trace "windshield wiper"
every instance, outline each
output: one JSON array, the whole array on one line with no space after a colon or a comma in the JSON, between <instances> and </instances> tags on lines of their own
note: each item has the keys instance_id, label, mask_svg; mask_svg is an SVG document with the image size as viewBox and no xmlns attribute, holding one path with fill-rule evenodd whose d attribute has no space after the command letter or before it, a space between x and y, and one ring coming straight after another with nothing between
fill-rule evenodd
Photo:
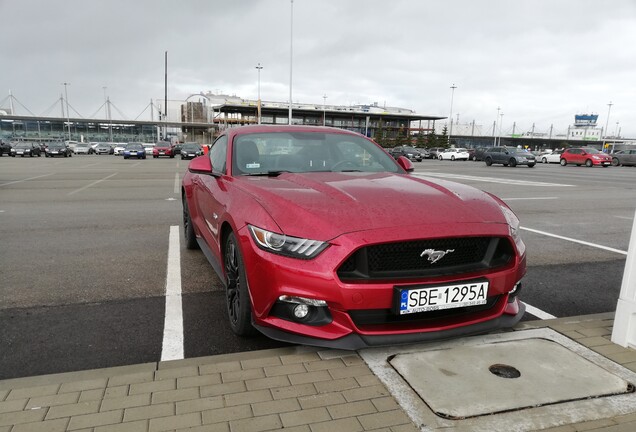
<instances>
[{"instance_id":1,"label":"windshield wiper","mask_svg":"<svg viewBox=\"0 0 636 432\"><path fill-rule=\"evenodd\" d=\"M285 173L289 173L292 171L284 170L271 170L267 172L255 173L248 173L244 175L253 176L259 176L278 177L280 174Z\"/></svg>"}]
</instances>

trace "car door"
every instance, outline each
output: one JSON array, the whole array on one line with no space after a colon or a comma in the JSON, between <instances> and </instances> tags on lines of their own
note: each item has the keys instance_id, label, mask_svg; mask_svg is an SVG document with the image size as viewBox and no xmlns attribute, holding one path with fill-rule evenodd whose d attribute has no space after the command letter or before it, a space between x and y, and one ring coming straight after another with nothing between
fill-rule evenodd
<instances>
[{"instance_id":1,"label":"car door","mask_svg":"<svg viewBox=\"0 0 636 432\"><path fill-rule=\"evenodd\" d=\"M219 262L221 258L220 228L225 212L226 204L229 198L227 183L227 159L228 139L226 134L217 139L206 157L210 158L214 175L197 175L193 181L194 185L193 192L196 205L196 218L195 223L199 228L208 245L210 245L213 253Z\"/></svg>"},{"instance_id":2,"label":"car door","mask_svg":"<svg viewBox=\"0 0 636 432\"><path fill-rule=\"evenodd\" d=\"M626 153L622 158L626 164L631 165L636 165L636 150L630 150L626 152Z\"/></svg>"}]
</instances>

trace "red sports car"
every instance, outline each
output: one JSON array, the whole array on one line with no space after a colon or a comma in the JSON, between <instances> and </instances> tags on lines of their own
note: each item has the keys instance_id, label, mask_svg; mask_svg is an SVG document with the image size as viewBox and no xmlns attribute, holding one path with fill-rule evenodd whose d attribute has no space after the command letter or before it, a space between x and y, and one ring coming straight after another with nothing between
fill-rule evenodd
<instances>
[{"instance_id":1,"label":"red sports car","mask_svg":"<svg viewBox=\"0 0 636 432\"><path fill-rule=\"evenodd\" d=\"M610 165L613 159L608 155L594 148L570 148L565 150L564 150L560 157L560 162L561 166L565 166L568 164L575 164L578 166L585 164L588 168L596 165L606 167Z\"/></svg>"},{"instance_id":2,"label":"red sports car","mask_svg":"<svg viewBox=\"0 0 636 432\"><path fill-rule=\"evenodd\" d=\"M255 329L274 339L297 343L348 349L429 340L483 332L514 325L520 320L526 308L517 298L526 269L525 246L519 235L519 220L504 202L488 193L456 183L412 176L413 164L403 156L394 161L379 145L359 134L334 128L299 126L250 126L227 129L214 143L208 155L193 158L182 182L183 219L187 249L201 248L225 286L229 325L239 336L253 333Z\"/></svg>"}]
</instances>

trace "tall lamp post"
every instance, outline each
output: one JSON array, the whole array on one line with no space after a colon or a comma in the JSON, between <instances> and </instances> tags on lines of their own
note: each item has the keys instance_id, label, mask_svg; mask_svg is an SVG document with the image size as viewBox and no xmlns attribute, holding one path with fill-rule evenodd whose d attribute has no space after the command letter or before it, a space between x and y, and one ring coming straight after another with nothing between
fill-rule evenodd
<instances>
[{"instance_id":1,"label":"tall lamp post","mask_svg":"<svg viewBox=\"0 0 636 432\"><path fill-rule=\"evenodd\" d=\"M452 91L451 93L450 112L449 118L450 122L450 125L448 135L448 141L450 147L451 141L452 130L453 122L452 116L453 108L454 91L458 87L453 83L451 87L450 87Z\"/></svg>"},{"instance_id":2,"label":"tall lamp post","mask_svg":"<svg viewBox=\"0 0 636 432\"><path fill-rule=\"evenodd\" d=\"M502 111L500 114L499 126L498 139L498 146L501 146L501 140L502 130L503 118L504 114Z\"/></svg>"},{"instance_id":3,"label":"tall lamp post","mask_svg":"<svg viewBox=\"0 0 636 432\"><path fill-rule=\"evenodd\" d=\"M497 146L497 124L499 121L499 113L501 109L498 105L497 110L497 114L494 125L493 126L493 131L494 141L493 145L496 146Z\"/></svg>"},{"instance_id":4,"label":"tall lamp post","mask_svg":"<svg viewBox=\"0 0 636 432\"><path fill-rule=\"evenodd\" d=\"M326 102L327 96L325 93L323 96L323 126L326 126Z\"/></svg>"},{"instance_id":5,"label":"tall lamp post","mask_svg":"<svg viewBox=\"0 0 636 432\"><path fill-rule=\"evenodd\" d=\"M260 126L261 123L261 105L260 80L260 75L261 71L263 68L259 62L255 68L257 69L258 73L258 90L257 111L257 121Z\"/></svg>"},{"instance_id":6,"label":"tall lamp post","mask_svg":"<svg viewBox=\"0 0 636 432\"><path fill-rule=\"evenodd\" d=\"M611 109L611 108L613 104L611 101L608 104L608 114L606 120L605 130L604 132L606 138L609 134L608 127ZM603 142L603 150L605 150L606 143L604 139Z\"/></svg>"},{"instance_id":7,"label":"tall lamp post","mask_svg":"<svg viewBox=\"0 0 636 432\"><path fill-rule=\"evenodd\" d=\"M291 9L290 32L290 58L289 91L289 101L288 124L292 126L292 71L293 49L293 0L291 0Z\"/></svg>"},{"instance_id":8,"label":"tall lamp post","mask_svg":"<svg viewBox=\"0 0 636 432\"><path fill-rule=\"evenodd\" d=\"M69 142L71 139L70 118L69 111L68 95L67 90L67 86L71 84L69 83L66 82L62 83L64 85L65 93L65 101L67 118L68 138Z\"/></svg>"}]
</instances>

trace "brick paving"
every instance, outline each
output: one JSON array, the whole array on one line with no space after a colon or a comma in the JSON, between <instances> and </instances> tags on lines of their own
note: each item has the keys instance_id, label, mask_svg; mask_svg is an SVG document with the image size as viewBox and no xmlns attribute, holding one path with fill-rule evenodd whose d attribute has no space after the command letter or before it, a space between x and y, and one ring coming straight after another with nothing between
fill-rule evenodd
<instances>
[{"instance_id":1,"label":"brick paving","mask_svg":"<svg viewBox=\"0 0 636 432\"><path fill-rule=\"evenodd\" d=\"M226 432L252 432L276 430L312 432L363 431L407 432L418 430L387 389L355 352L306 347L285 348L67 373L14 379L0 381L0 432L70 431L89 432L221 431ZM547 327L559 332L598 353L636 372L636 350L621 348L610 341L613 322L613 313L550 320L522 322L515 331ZM607 432L636 432L636 413L628 415L547 429L552 432L602 431Z\"/></svg>"}]
</instances>

